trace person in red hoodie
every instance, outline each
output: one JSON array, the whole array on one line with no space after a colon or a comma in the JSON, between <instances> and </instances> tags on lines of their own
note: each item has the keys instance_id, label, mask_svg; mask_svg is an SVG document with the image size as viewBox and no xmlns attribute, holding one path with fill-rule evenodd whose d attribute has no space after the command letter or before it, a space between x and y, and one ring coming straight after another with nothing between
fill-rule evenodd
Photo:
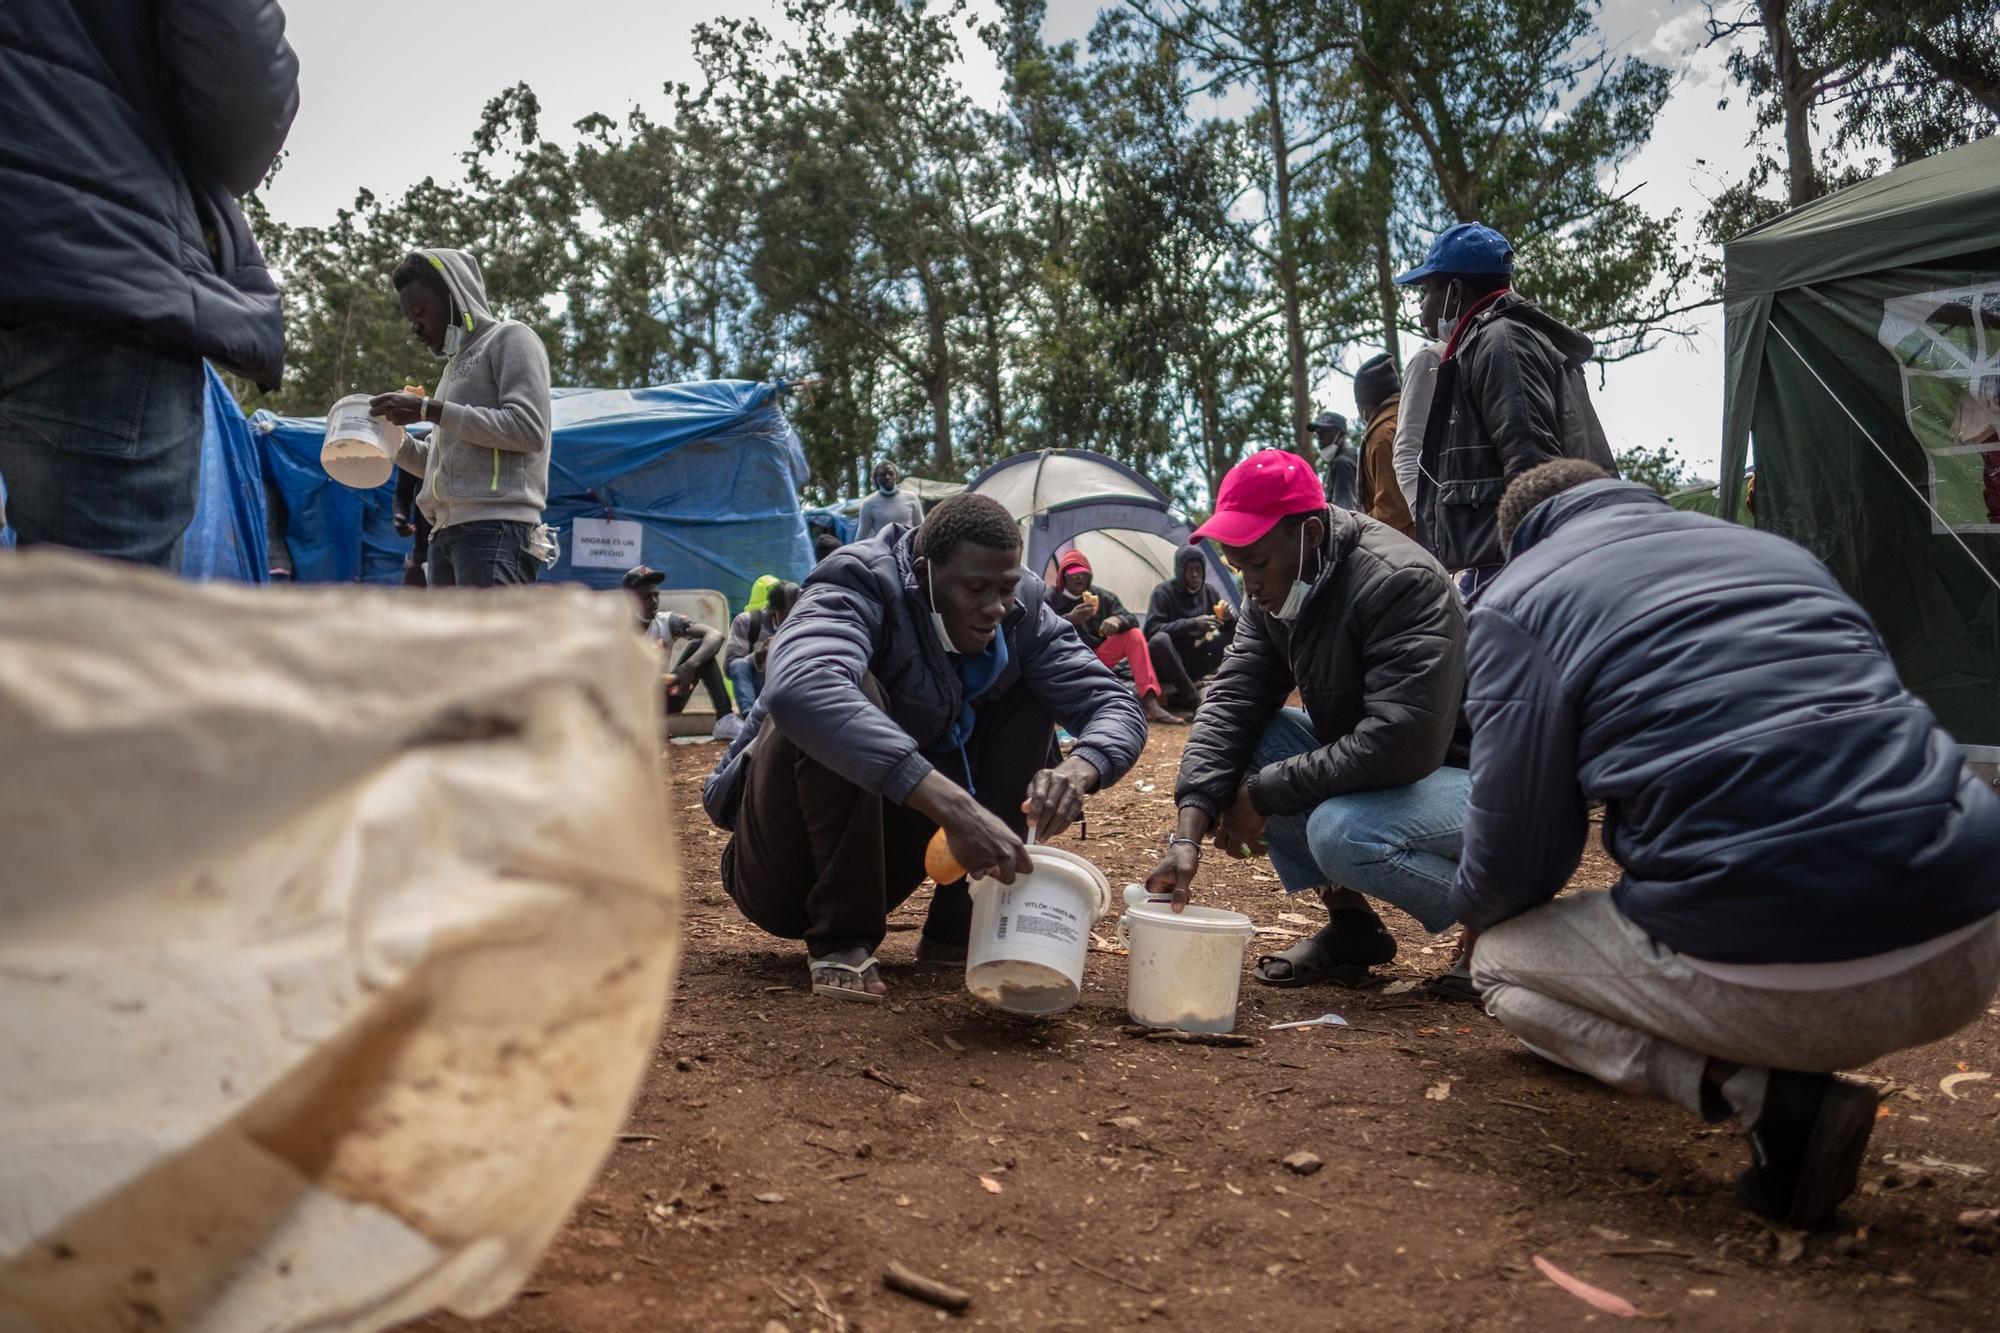
<instances>
[{"instance_id":1,"label":"person in red hoodie","mask_svg":"<svg viewBox=\"0 0 2000 1333\"><path fill-rule=\"evenodd\" d=\"M1059 563L1061 586L1052 594L1049 604L1057 615L1067 620L1106 666L1127 662L1148 723L1165 725L1186 725L1186 718L1168 711L1161 702L1161 686L1139 617L1130 612L1111 590L1094 588L1091 563L1079 549L1063 553Z\"/></svg>"}]
</instances>

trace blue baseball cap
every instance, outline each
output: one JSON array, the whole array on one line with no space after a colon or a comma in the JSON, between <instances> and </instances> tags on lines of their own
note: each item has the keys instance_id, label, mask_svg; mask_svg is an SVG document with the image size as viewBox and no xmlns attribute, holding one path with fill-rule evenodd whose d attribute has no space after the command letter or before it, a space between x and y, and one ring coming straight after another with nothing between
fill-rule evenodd
<instances>
[{"instance_id":1,"label":"blue baseball cap","mask_svg":"<svg viewBox=\"0 0 2000 1333\"><path fill-rule=\"evenodd\" d=\"M1495 230L1477 222L1464 222L1453 226L1437 236L1422 264L1394 278L1395 285L1409 286L1435 274L1512 275L1514 251L1507 239Z\"/></svg>"}]
</instances>

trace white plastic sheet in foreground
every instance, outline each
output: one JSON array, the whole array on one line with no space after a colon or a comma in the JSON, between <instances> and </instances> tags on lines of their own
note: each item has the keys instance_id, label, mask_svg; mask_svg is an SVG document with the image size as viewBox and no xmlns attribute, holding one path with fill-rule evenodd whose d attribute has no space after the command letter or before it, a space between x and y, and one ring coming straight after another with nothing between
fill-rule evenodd
<instances>
[{"instance_id":1,"label":"white plastic sheet in foreground","mask_svg":"<svg viewBox=\"0 0 2000 1333\"><path fill-rule=\"evenodd\" d=\"M678 885L658 757L652 663L621 599L569 589L423 594L204 587L51 554L0 558L0 1329L373 1329L440 1305L475 1314L497 1307L519 1284L601 1162L651 1055L678 954Z\"/></svg>"}]
</instances>

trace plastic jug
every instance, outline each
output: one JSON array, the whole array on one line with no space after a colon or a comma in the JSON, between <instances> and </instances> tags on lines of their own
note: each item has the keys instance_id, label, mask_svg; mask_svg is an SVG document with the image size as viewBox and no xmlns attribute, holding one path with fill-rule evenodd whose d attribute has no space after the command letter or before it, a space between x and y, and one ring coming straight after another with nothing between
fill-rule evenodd
<instances>
[{"instance_id":1,"label":"plastic jug","mask_svg":"<svg viewBox=\"0 0 2000 1333\"><path fill-rule=\"evenodd\" d=\"M1224 1034L1235 1029L1244 951L1256 934L1250 918L1238 912L1193 906L1174 914L1166 897L1150 898L1141 884L1131 884L1124 889L1125 912L1118 924L1118 934L1129 950L1128 1011L1133 1021L1144 1026Z\"/></svg>"},{"instance_id":2,"label":"plastic jug","mask_svg":"<svg viewBox=\"0 0 2000 1333\"><path fill-rule=\"evenodd\" d=\"M1058 847L1030 846L1035 869L1007 886L985 877L970 884L973 907L965 985L976 998L1011 1012L1029 1015L1051 1014L1072 1007L1079 997L1092 923L1111 908L1110 886L1101 872L1086 858Z\"/></svg>"},{"instance_id":3,"label":"plastic jug","mask_svg":"<svg viewBox=\"0 0 2000 1333\"><path fill-rule=\"evenodd\" d=\"M372 489L385 483L395 472L395 457L403 436L402 428L382 417L370 414L371 395L355 394L339 399L328 412L321 454L322 467L333 480L355 489Z\"/></svg>"}]
</instances>

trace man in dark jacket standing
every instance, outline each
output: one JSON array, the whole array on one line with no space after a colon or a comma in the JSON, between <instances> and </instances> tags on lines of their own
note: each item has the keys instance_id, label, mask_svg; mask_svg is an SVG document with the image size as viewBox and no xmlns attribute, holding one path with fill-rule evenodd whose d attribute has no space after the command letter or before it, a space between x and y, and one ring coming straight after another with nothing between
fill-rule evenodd
<instances>
[{"instance_id":1,"label":"man in dark jacket standing","mask_svg":"<svg viewBox=\"0 0 2000 1333\"><path fill-rule=\"evenodd\" d=\"M1185 906L1203 838L1212 833L1216 848L1239 858L1267 848L1287 893L1317 891L1330 912L1329 926L1289 951L1259 959L1256 976L1269 985L1296 986L1329 979L1351 984L1396 954L1395 942L1363 895L1398 906L1434 933L1453 925L1445 900L1455 872L1469 777L1451 763L1463 685L1464 611L1442 568L1418 546L1373 520L1329 505L1309 462L1274 449L1247 458L1224 479L1213 516L1194 536L1217 540L1243 576L1247 603L1237 635L1189 735L1177 783L1178 827L1147 886ZM1282 706L1296 686L1305 711Z\"/></svg>"},{"instance_id":2,"label":"man in dark jacket standing","mask_svg":"<svg viewBox=\"0 0 2000 1333\"><path fill-rule=\"evenodd\" d=\"M1198 683L1211 677L1220 666L1235 631L1237 617L1220 589L1208 580L1208 562L1200 546L1191 544L1176 552L1174 578L1160 582L1152 591L1143 631L1170 707L1192 709L1199 703Z\"/></svg>"},{"instance_id":3,"label":"man in dark jacket standing","mask_svg":"<svg viewBox=\"0 0 2000 1333\"><path fill-rule=\"evenodd\" d=\"M1982 1014L2000 979L2000 801L1965 767L1961 750L1901 683L1868 618L1807 551L1781 538L1671 507L1653 492L1568 459L1528 471L1511 482L1496 516L1510 562L1471 612L1469 709L1474 725L1471 802L1451 908L1478 935L1470 961L1489 1012L1541 1055L1627 1091L1665 1098L1713 1122L1740 1115L1753 1147L1738 1193L1751 1208L1794 1226L1818 1226L1853 1189L1875 1116L1875 1093L1831 1074L1947 1035ZM1606 802L1604 844L1625 871L1614 889L1556 897L1578 864L1590 799Z\"/></svg>"},{"instance_id":4,"label":"man in dark jacket standing","mask_svg":"<svg viewBox=\"0 0 2000 1333\"><path fill-rule=\"evenodd\" d=\"M721 860L724 886L748 919L776 936L805 940L816 994L875 1002L887 994L873 952L885 935L887 915L925 879L925 848L940 827L959 867L1008 882L1032 866L1023 840L1030 820L1045 840L1075 821L1086 795L1122 777L1143 750L1147 730L1135 697L1048 606L1042 582L1021 569L1021 531L1009 512L989 497L964 493L938 503L916 531L898 525L832 554L815 569L771 650L767 683L743 732L703 788L704 807L716 824L735 831ZM937 888L919 949L919 961L964 961L971 908L963 879ZM1077 738L1068 758L1047 768L1056 722Z\"/></svg>"},{"instance_id":5,"label":"man in dark jacket standing","mask_svg":"<svg viewBox=\"0 0 2000 1333\"><path fill-rule=\"evenodd\" d=\"M8 492L8 518L21 545L49 543L155 565L171 565L195 509L206 357L268 388L281 378L284 338L279 296L235 200L258 185L282 145L298 106L296 60L284 37L284 14L271 0L7 0L0 9L0 233L0 472Z\"/></svg>"},{"instance_id":6,"label":"man in dark jacket standing","mask_svg":"<svg viewBox=\"0 0 2000 1333\"><path fill-rule=\"evenodd\" d=\"M1461 223L1440 234L1422 265L1395 278L1397 285L1419 285L1424 298L1419 320L1427 333L1445 342L1423 437L1414 534L1448 569L1461 574L1460 586L1469 596L1497 571L1503 560L1493 517L1506 482L1531 467L1559 458L1586 459L1615 474L1610 448L1590 401L1583 368L1593 352L1592 340L1564 325L1512 290L1514 250L1500 233L1477 223Z\"/></svg>"}]
</instances>

